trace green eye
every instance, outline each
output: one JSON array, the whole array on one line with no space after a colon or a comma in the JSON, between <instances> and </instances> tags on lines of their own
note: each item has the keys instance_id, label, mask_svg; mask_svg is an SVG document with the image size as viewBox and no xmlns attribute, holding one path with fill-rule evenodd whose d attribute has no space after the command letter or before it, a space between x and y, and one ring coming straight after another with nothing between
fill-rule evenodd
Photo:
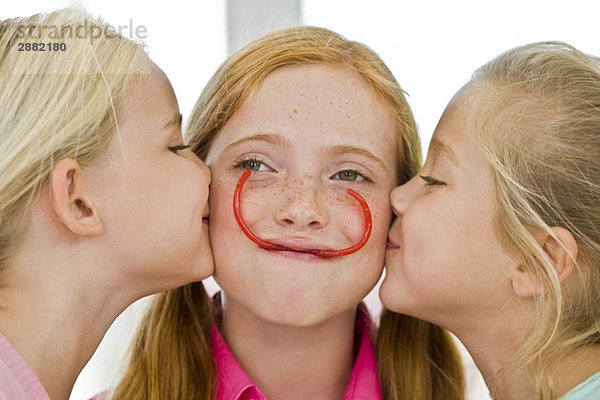
<instances>
[{"instance_id":1,"label":"green eye","mask_svg":"<svg viewBox=\"0 0 600 400\"><path fill-rule=\"evenodd\" d=\"M261 163L257 161L253 160L246 160L241 163L241 167L248 170L253 171L257 171L260 169Z\"/></svg>"},{"instance_id":2,"label":"green eye","mask_svg":"<svg viewBox=\"0 0 600 400\"><path fill-rule=\"evenodd\" d=\"M354 181L358 180L361 176L358 172L350 170L346 170L338 173L337 176L340 180L347 181Z\"/></svg>"},{"instance_id":3,"label":"green eye","mask_svg":"<svg viewBox=\"0 0 600 400\"><path fill-rule=\"evenodd\" d=\"M241 168L252 171L252 172L265 171L272 171L272 169L266 164L256 159L246 159L248 160L243 160L236 164L236 167Z\"/></svg>"}]
</instances>

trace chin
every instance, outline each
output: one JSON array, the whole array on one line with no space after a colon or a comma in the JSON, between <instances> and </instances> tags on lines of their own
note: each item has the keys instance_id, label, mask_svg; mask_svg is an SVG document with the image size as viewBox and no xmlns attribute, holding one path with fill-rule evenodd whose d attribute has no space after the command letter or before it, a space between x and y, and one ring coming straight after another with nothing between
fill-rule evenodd
<instances>
[{"instance_id":1,"label":"chin","mask_svg":"<svg viewBox=\"0 0 600 400\"><path fill-rule=\"evenodd\" d=\"M327 304L319 294L309 290L304 290L298 287L292 288L288 287L281 287L277 290L271 290L262 293L260 297L237 299L243 303L249 312L253 314L261 320L270 324L283 326L292 328L303 328L313 326L327 320L331 313L331 304Z\"/></svg>"},{"instance_id":2,"label":"chin","mask_svg":"<svg viewBox=\"0 0 600 400\"><path fill-rule=\"evenodd\" d=\"M379 297L384 307L389 310L394 312L401 313L406 313L407 310L402 306L402 301L401 296L403 292L402 288L394 287L393 283L388 275L382 283L379 292Z\"/></svg>"},{"instance_id":3,"label":"chin","mask_svg":"<svg viewBox=\"0 0 600 400\"><path fill-rule=\"evenodd\" d=\"M270 307L263 312L263 319L273 324L280 325L292 328L308 328L319 324L328 319L328 316L326 310L317 309L311 305L293 305L288 304L284 306L282 302L282 306L276 308Z\"/></svg>"},{"instance_id":4,"label":"chin","mask_svg":"<svg viewBox=\"0 0 600 400\"><path fill-rule=\"evenodd\" d=\"M202 250L204 251L198 256L198 255L185 264L181 265L180 275L172 276L174 283L170 284L171 287L167 288L168 289L176 288L195 282L203 280L214 274L214 264L211 251ZM172 274L175 271L171 271ZM172 269L173 265L170 266Z\"/></svg>"},{"instance_id":5,"label":"chin","mask_svg":"<svg viewBox=\"0 0 600 400\"><path fill-rule=\"evenodd\" d=\"M190 281L193 282L200 281L208 278L214 274L214 265L211 258L210 260L205 260L205 262L197 267L194 272L194 276L192 280Z\"/></svg>"},{"instance_id":6,"label":"chin","mask_svg":"<svg viewBox=\"0 0 600 400\"><path fill-rule=\"evenodd\" d=\"M194 260L195 269L194 267L195 281L196 281L205 279L213 275L215 271L214 266L214 260L212 251L208 237L207 233L201 240L201 244L200 248L196 254L196 260Z\"/></svg>"}]
</instances>

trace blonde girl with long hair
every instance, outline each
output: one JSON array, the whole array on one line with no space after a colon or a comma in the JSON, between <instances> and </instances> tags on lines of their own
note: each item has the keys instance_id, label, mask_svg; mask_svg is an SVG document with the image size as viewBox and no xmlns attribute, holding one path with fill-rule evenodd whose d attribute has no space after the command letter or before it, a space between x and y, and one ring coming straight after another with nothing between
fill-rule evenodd
<instances>
[{"instance_id":1,"label":"blonde girl with long hair","mask_svg":"<svg viewBox=\"0 0 600 400\"><path fill-rule=\"evenodd\" d=\"M211 326L198 319L199 307L207 297L201 282L159 295L147 314L131 352L129 364L111 399L215 399L224 400L264 399L462 399L462 367L452 340L446 331L422 321L388 312L382 317L382 332L404 338L403 342L380 338L374 350L374 327L361 300L374 287L382 272L387 233L391 217L388 192L397 184L409 180L420 167L421 156L415 123L401 88L381 59L369 48L323 28L301 27L275 32L254 41L227 59L214 74L195 106L186 134L194 151L213 168L210 227L216 269L215 278L223 290L213 299L215 320ZM327 259L314 252L346 248L358 242L365 225L360 205L345 192L350 187L364 197L372 216L372 232L364 247L352 254ZM248 238L235 220L232 200L244 171L252 171L240 194L241 217L254 235L277 245L266 249ZM379 382L375 354L379 354Z\"/></svg>"},{"instance_id":2,"label":"blonde girl with long hair","mask_svg":"<svg viewBox=\"0 0 600 400\"><path fill-rule=\"evenodd\" d=\"M180 112L169 81L138 44L115 34L107 25L77 8L0 21L0 175L0 399L67 399L78 374L93 353L111 323L124 308L141 297L207 277L214 271L205 214L211 172L183 143Z\"/></svg>"},{"instance_id":3,"label":"blonde girl with long hair","mask_svg":"<svg viewBox=\"0 0 600 400\"><path fill-rule=\"evenodd\" d=\"M390 230L386 262L387 274L380 291L381 300L390 309L423 318L445 327L457 335L471 353L495 399L600 399L600 60L563 43L550 42L526 45L507 51L480 68L450 102L434 132L425 166L414 179L392 191L391 202L397 217Z\"/></svg>"}]
</instances>

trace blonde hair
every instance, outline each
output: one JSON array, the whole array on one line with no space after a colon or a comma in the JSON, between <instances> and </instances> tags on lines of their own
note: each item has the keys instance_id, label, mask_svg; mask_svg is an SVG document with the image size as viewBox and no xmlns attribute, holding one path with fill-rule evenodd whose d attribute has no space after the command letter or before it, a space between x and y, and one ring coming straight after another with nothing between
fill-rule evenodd
<instances>
[{"instance_id":1,"label":"blonde hair","mask_svg":"<svg viewBox=\"0 0 600 400\"><path fill-rule=\"evenodd\" d=\"M521 46L502 54L477 70L466 87L465 118L491 167L498 211L497 228L501 244L520 262L521 268L543 284L544 293L534 299L536 320L531 331L524 332L522 347L506 368L517 373L527 372L533 376L540 399L556 399L557 395L551 373L559 361L574 351L600 342L600 64L597 58L587 56L565 43L548 42ZM561 243L552 232L551 227L562 227L572 234L579 248L575 270L562 286L553 262L535 238L536 232L545 231Z\"/></svg>"},{"instance_id":2,"label":"blonde hair","mask_svg":"<svg viewBox=\"0 0 600 400\"><path fill-rule=\"evenodd\" d=\"M139 327L135 340L130 349L128 363L120 381L110 396L111 400L120 399L124 400L213 399L216 393L213 380L214 370L214 361L210 345L210 335L212 324L212 311L209 299L202 282L195 282L179 288L160 293L156 295Z\"/></svg>"},{"instance_id":3,"label":"blonde hair","mask_svg":"<svg viewBox=\"0 0 600 400\"><path fill-rule=\"evenodd\" d=\"M66 31L85 25L106 31L106 25L100 20L91 18L83 10L71 8L22 18L0 21L0 77L2 84L0 95L0 147L2 151L0 158L0 271L7 267L25 232L29 205L40 189L47 181L55 163L65 158L71 158L86 166L103 153L116 130L116 117L130 77L144 70L148 60L142 46L118 36L99 35L93 42L70 34ZM21 42L44 43L44 51L18 51ZM65 51L52 49L50 43L65 43ZM122 71L118 70L123 64L128 67Z\"/></svg>"},{"instance_id":4,"label":"blonde hair","mask_svg":"<svg viewBox=\"0 0 600 400\"><path fill-rule=\"evenodd\" d=\"M312 27L295 27L272 33L252 42L228 58L215 73L202 93L193 110L186 134L194 152L201 158L205 158L213 139L268 74L279 68L289 66L315 64L345 64L366 80L385 103L396 122L399 141L398 154L398 175L401 182L409 180L421 167L420 145L414 120L402 90L390 71L376 53L361 43L350 41L327 29ZM394 329L383 329L394 334L397 340L383 341L379 345L381 381L385 399L409 398L434 399L419 394L432 392L430 386L440 388L432 393L445 393L450 384L462 382L462 367L452 341L442 329L426 322L391 312L382 324L396 327L396 321L401 320L407 325L422 327L418 333ZM127 393L125 386L145 387L139 396L119 395L119 399L163 399L176 398L166 388L171 387L175 378L180 384L194 387L213 380L211 373L206 368L202 374L186 367L177 378L166 374L151 373L131 363L125 379L121 384L119 393ZM160 325L147 319L141 330L155 345L143 347L138 346L134 352L144 352L144 357L151 359L161 358L162 370L175 368L179 370L182 362L177 353L188 347L182 343L179 348L166 345L164 339L179 322L176 318L170 318L175 312L178 302L168 303L162 300L155 303L150 311L151 315L167 315ZM398 346L399 342L415 348L414 359L419 359L422 365L431 366L436 353L449 365L458 360L456 366L448 374L454 378L447 381L439 372L440 364L430 368L437 380L426 374L422 379L415 379L415 374L421 374L423 370L415 371L412 364L403 361L404 367L399 369L389 368L387 364L404 358L404 349ZM212 367L213 359L206 356L210 352L204 351L195 357ZM409 387L408 393L416 393L418 397L404 397L396 390L399 386L404 388ZM174 292L160 295L160 300L169 295L178 298L185 294L181 288ZM205 328L207 344L210 340L210 330ZM463 398L448 396L448 400ZM438 332L437 337L429 332ZM207 399L211 397L195 397Z\"/></svg>"}]
</instances>

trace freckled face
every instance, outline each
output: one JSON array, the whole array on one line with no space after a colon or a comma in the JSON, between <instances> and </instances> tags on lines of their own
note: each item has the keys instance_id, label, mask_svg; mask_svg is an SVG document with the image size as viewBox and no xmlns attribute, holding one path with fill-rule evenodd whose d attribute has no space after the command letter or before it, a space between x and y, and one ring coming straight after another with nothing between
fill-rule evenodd
<instances>
[{"instance_id":1,"label":"freckled face","mask_svg":"<svg viewBox=\"0 0 600 400\"><path fill-rule=\"evenodd\" d=\"M397 147L396 126L386 107L364 80L344 66L313 65L279 69L268 76L215 138L206 160L213 170L210 201L211 213L210 232L216 267L215 278L224 291L226 302L238 304L257 317L275 323L302 326L316 324L354 307L373 287L381 274L388 226L390 221L389 192L396 180L395 156ZM304 253L274 252L261 248L245 236L234 219L232 202L235 186L245 168L255 171L246 183L241 196L242 215L250 228L260 238L276 241L294 242L337 249L348 248L360 240L364 227L363 213L359 203L345 192L348 186L362 195L369 205L373 218L373 233L365 247L352 255L326 259Z\"/></svg>"}]
</instances>

